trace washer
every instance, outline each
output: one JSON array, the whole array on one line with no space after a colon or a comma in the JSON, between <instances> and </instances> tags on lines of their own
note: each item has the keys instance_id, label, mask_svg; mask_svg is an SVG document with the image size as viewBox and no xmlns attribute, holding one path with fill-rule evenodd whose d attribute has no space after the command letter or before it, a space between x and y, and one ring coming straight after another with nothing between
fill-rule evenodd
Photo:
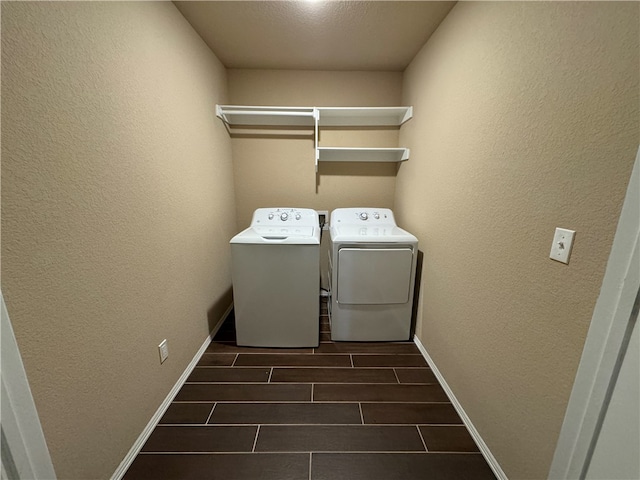
<instances>
[{"instance_id":1,"label":"washer","mask_svg":"<svg viewBox=\"0 0 640 480\"><path fill-rule=\"evenodd\" d=\"M315 347L319 345L319 253L320 237L319 218L316 210L297 208L259 208L254 213L250 227L231 238L232 272L236 334L237 344L243 346L272 347Z\"/></svg>"},{"instance_id":2,"label":"washer","mask_svg":"<svg viewBox=\"0 0 640 480\"><path fill-rule=\"evenodd\" d=\"M377 208L343 208L332 211L330 219L330 231L329 272L331 298L329 304L329 311L331 326L331 339L335 341L409 341L410 334L418 240L415 236L397 226L392 210Z\"/></svg>"}]
</instances>

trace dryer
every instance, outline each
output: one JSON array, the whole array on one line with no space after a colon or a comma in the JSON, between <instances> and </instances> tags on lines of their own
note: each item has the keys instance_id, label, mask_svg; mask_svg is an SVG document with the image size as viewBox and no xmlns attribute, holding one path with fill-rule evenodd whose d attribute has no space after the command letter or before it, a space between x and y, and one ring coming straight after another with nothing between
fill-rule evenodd
<instances>
[{"instance_id":1,"label":"dryer","mask_svg":"<svg viewBox=\"0 0 640 480\"><path fill-rule=\"evenodd\" d=\"M237 344L243 346L270 347L317 347L319 343L319 291L320 287L319 256L320 234L318 213L313 209L293 208L259 208L254 213L250 227L231 238L233 294Z\"/></svg>"},{"instance_id":2,"label":"dryer","mask_svg":"<svg viewBox=\"0 0 640 480\"><path fill-rule=\"evenodd\" d=\"M329 312L331 328L331 339L335 341L408 341L410 335L418 241L416 237L396 225L393 213L390 209L374 208L342 208L332 211L330 219L330 235L329 268L330 290Z\"/></svg>"}]
</instances>

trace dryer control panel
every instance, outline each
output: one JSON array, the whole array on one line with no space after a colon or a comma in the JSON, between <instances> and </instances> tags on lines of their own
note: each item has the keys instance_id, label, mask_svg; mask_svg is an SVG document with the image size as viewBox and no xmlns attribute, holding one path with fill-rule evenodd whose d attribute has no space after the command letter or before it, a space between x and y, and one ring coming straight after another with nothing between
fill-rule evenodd
<instances>
[{"instance_id":1,"label":"dryer control panel","mask_svg":"<svg viewBox=\"0 0 640 480\"><path fill-rule=\"evenodd\" d=\"M363 225L367 224L376 225L391 225L395 226L395 221L393 213L390 209L382 208L342 208L331 211L330 225Z\"/></svg>"},{"instance_id":2,"label":"dryer control panel","mask_svg":"<svg viewBox=\"0 0 640 480\"><path fill-rule=\"evenodd\" d=\"M282 207L278 208L260 208L255 211L252 219L251 226L262 226L285 225L300 227L318 227L319 223L318 212L312 209L298 208L289 208Z\"/></svg>"}]
</instances>

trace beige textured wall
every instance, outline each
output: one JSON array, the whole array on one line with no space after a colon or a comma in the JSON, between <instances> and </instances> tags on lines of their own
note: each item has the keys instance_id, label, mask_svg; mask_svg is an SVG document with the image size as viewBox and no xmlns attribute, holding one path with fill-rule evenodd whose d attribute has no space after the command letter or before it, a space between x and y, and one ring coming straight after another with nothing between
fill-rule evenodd
<instances>
[{"instance_id":1,"label":"beige textured wall","mask_svg":"<svg viewBox=\"0 0 640 480\"><path fill-rule=\"evenodd\" d=\"M248 226L255 208L270 206L297 206L316 209L331 210L338 207L371 205L390 208L393 202L396 168L394 164L343 163L320 164L318 182L316 182L312 129L305 138L252 136L234 137L232 141L239 229ZM343 72L271 70L232 70L228 70L229 86L229 99L232 104L250 105L303 106L396 106L401 100L402 74L398 72ZM342 129L334 131L327 129L320 134L320 145L325 146L398 146L398 129Z\"/></svg>"},{"instance_id":2,"label":"beige textured wall","mask_svg":"<svg viewBox=\"0 0 640 480\"><path fill-rule=\"evenodd\" d=\"M236 229L230 141L227 133L215 116L214 104L226 101L226 71L171 2L2 3L2 287L58 478L109 478L231 301L228 241ZM160 366L157 345L167 337L171 356Z\"/></svg>"},{"instance_id":3,"label":"beige textured wall","mask_svg":"<svg viewBox=\"0 0 640 480\"><path fill-rule=\"evenodd\" d=\"M315 174L313 132L312 128L305 137L281 137L261 135L236 136L232 139L238 230L249 226L253 211L259 207L282 206L302 207L330 211L339 207L373 206L392 208L397 166L390 163L320 163L318 178ZM264 70L232 70L228 70L230 103L241 105L310 106L398 106L401 100L402 74L398 72L351 72ZM336 129L322 129L320 136L320 146L347 146L398 147L398 129L375 128L363 129ZM326 255L328 232L324 232L322 249L323 282L326 286Z\"/></svg>"},{"instance_id":4,"label":"beige textured wall","mask_svg":"<svg viewBox=\"0 0 640 480\"><path fill-rule=\"evenodd\" d=\"M621 205L639 141L639 5L635 3L459 2L405 72L403 103L415 106L415 118L401 130L400 141L412 149L412 159L398 172L395 207L399 222L418 236L425 254L420 319L418 334L507 475L513 479L546 478L611 245ZM556 226L577 230L571 264L563 265L547 258Z\"/></svg>"}]
</instances>

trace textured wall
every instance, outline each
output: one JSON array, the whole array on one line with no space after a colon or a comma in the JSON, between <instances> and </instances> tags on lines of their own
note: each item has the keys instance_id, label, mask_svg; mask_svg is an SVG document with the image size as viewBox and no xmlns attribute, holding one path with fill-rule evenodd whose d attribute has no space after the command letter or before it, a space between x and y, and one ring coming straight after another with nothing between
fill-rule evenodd
<instances>
[{"instance_id":1,"label":"textured wall","mask_svg":"<svg viewBox=\"0 0 640 480\"><path fill-rule=\"evenodd\" d=\"M226 101L226 74L223 67L171 3L124 2L2 3L2 287L58 478L107 478L111 475L230 302L230 273L228 241L236 229L230 141L227 133L215 116L214 104ZM169 342L170 359L160 366L157 345L165 337Z\"/></svg>"},{"instance_id":2,"label":"textured wall","mask_svg":"<svg viewBox=\"0 0 640 480\"><path fill-rule=\"evenodd\" d=\"M413 158L400 169L396 186L395 207L399 222L419 237L424 260L419 336L510 479L546 478L616 227L619 212L639 141L639 7L638 3L459 2L405 72L403 103L415 105L415 117L400 132L400 142L411 148ZM555 226L577 230L571 263L565 266L548 258Z\"/></svg>"}]
</instances>

